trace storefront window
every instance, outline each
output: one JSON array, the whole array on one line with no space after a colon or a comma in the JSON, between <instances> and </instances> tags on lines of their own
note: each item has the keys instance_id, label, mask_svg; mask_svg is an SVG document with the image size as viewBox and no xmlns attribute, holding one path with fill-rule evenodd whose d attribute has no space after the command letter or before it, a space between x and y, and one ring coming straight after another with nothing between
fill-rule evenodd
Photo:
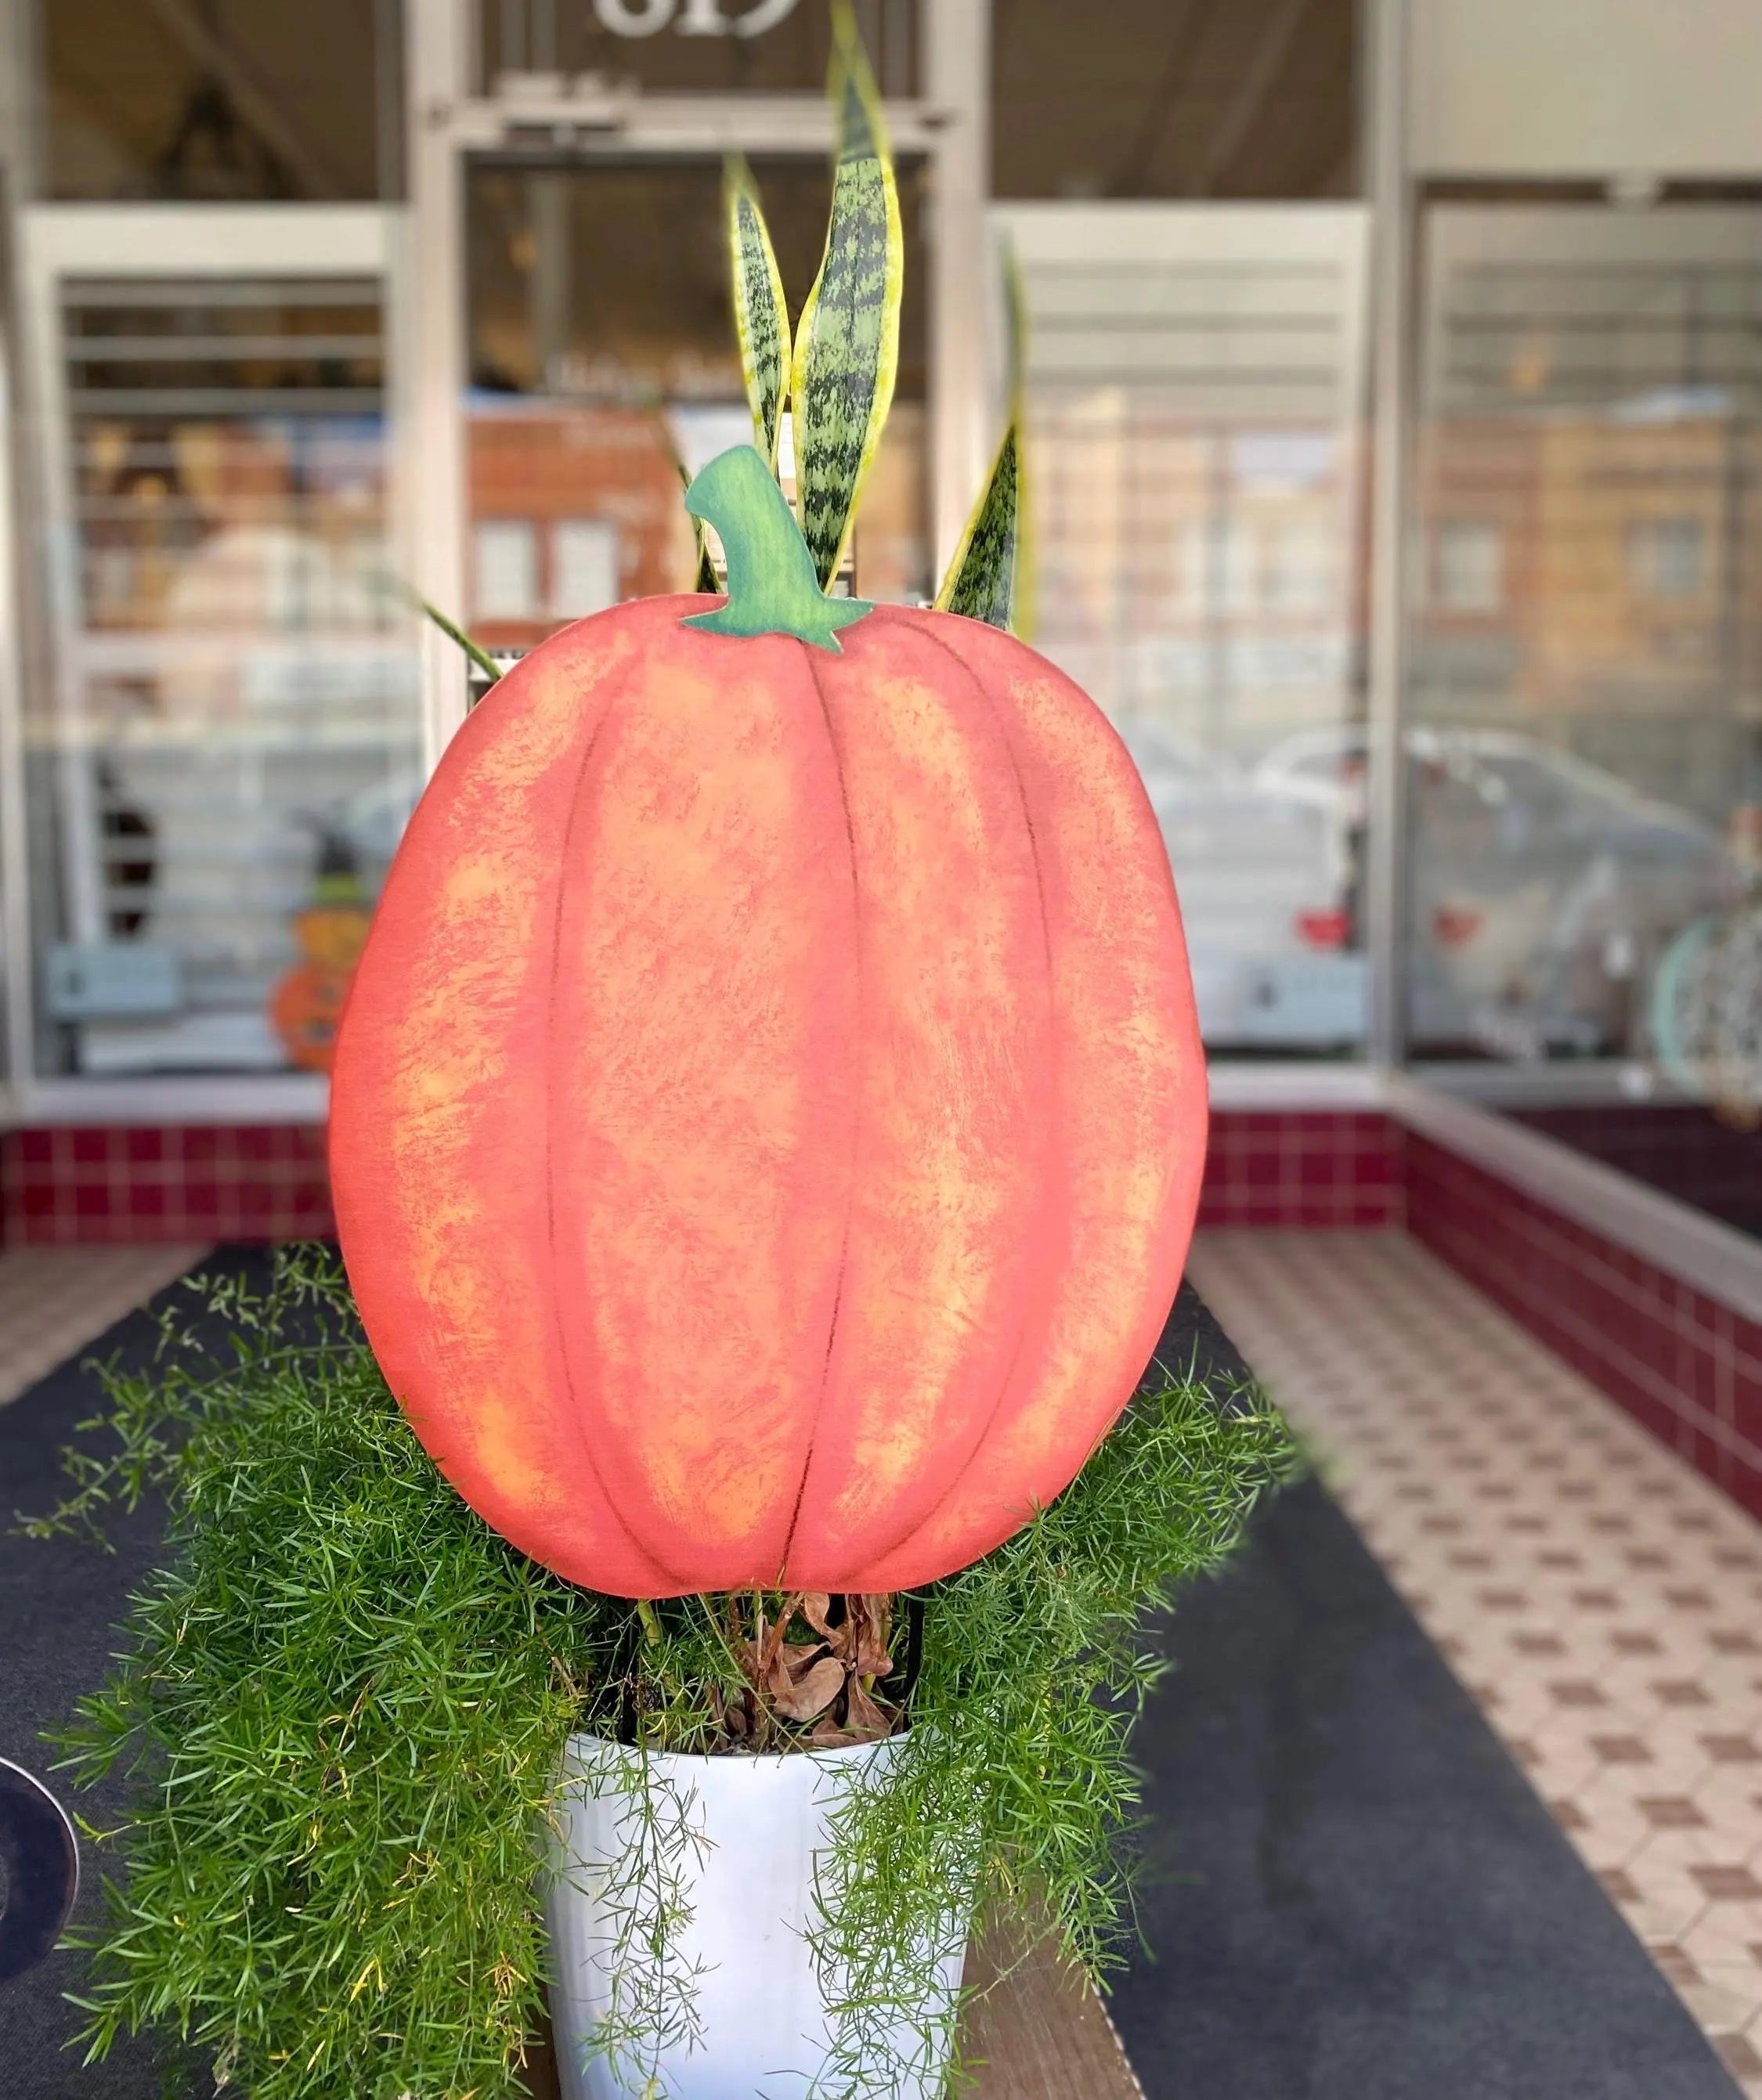
<instances>
[{"instance_id":1,"label":"storefront window","mask_svg":"<svg viewBox=\"0 0 1762 2100\"><path fill-rule=\"evenodd\" d=\"M1181 899L1203 1031L1212 1050L1310 1057L1356 1051L1366 1035L1370 982L1362 892L1366 807L1358 602L1363 220L1356 207L1138 207L1017 206L996 215L1022 269L1027 303L1029 486L1036 642L1107 710L1139 764L1164 830Z\"/></svg>"},{"instance_id":2,"label":"storefront window","mask_svg":"<svg viewBox=\"0 0 1762 2100\"><path fill-rule=\"evenodd\" d=\"M1358 144L1361 11L1356 0L1172 7L1135 0L1085 13L1077 42L1064 0L996 0L992 11L992 189L995 223L1021 263L1027 291L1035 639L1109 711L1143 770L1179 884L1203 1031L1213 1053L1329 1057L1362 1049L1370 1003L1362 885L1365 818L1360 532L1365 289Z\"/></svg>"},{"instance_id":3,"label":"storefront window","mask_svg":"<svg viewBox=\"0 0 1762 2100\"><path fill-rule=\"evenodd\" d=\"M1409 655L1409 1027L1416 1055L1505 1074L1492 1090L1527 1119L1734 1222L1762 1223L1762 1207L1731 1172L1762 1108L1762 515L1757 513L1762 377L1762 205L1660 204L1651 209L1521 202L1437 204L1428 214L1416 488L1419 542L1433 549L1431 589L1420 593Z\"/></svg>"},{"instance_id":4,"label":"storefront window","mask_svg":"<svg viewBox=\"0 0 1762 2100\"><path fill-rule=\"evenodd\" d=\"M324 1070L343 991L378 885L420 784L419 713L411 620L391 570L385 410L387 325L383 280L376 271L271 267L278 230L339 259L375 227L275 224L231 236L241 266L227 273L192 267L209 232L183 214L152 214L106 223L38 223L29 229L41 346L33 452L47 518L29 551L45 613L26 730L36 950L33 986L40 1075L99 1077ZM113 267L94 269L95 250L114 236Z\"/></svg>"},{"instance_id":5,"label":"storefront window","mask_svg":"<svg viewBox=\"0 0 1762 2100\"><path fill-rule=\"evenodd\" d=\"M475 633L492 647L528 647L561 624L632 596L692 589L696 554L678 474L751 435L728 300L718 161L589 162L555 168L478 163L470 183L470 612ZM854 543L855 576L863 596L898 602L925 598L932 589L925 482L925 346L921 171L910 162L899 170L907 254L900 367L894 411L863 502ZM819 262L830 198L826 162L818 158L761 158L754 163L792 312L798 312ZM667 228L669 268L653 268L655 229Z\"/></svg>"}]
</instances>

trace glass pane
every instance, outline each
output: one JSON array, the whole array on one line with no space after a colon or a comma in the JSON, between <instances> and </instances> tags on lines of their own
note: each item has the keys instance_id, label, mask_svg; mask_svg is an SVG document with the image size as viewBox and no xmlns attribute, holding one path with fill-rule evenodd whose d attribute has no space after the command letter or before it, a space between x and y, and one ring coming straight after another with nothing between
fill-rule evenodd
<instances>
[{"instance_id":1,"label":"glass pane","mask_svg":"<svg viewBox=\"0 0 1762 2100\"><path fill-rule=\"evenodd\" d=\"M401 0L36 0L35 42L44 90L38 104L43 133L42 193L55 198L85 201L333 201L401 195Z\"/></svg>"},{"instance_id":2,"label":"glass pane","mask_svg":"<svg viewBox=\"0 0 1762 2100\"><path fill-rule=\"evenodd\" d=\"M1652 210L1514 204L1437 206L1429 214L1415 540L1425 573L1411 638L1409 708L1411 1035L1419 1057L1507 1069L1499 1093L1526 1118L1737 1223L1762 1223L1762 1209L1731 1171L1762 1106L1762 943L1755 901L1762 869L1762 206L1663 205Z\"/></svg>"},{"instance_id":3,"label":"glass pane","mask_svg":"<svg viewBox=\"0 0 1762 2100\"><path fill-rule=\"evenodd\" d=\"M1105 207L1052 206L1000 214L1022 264L1028 312L1029 487L1036 561L1036 642L1106 708L1139 764L1161 821L1180 892L1203 1034L1212 1049L1313 1057L1362 1046L1369 985L1361 918L1364 750L1357 649L1358 331L1362 220L1355 210L1306 214L1142 209L1128 226Z\"/></svg>"},{"instance_id":4,"label":"glass pane","mask_svg":"<svg viewBox=\"0 0 1762 2100\"><path fill-rule=\"evenodd\" d=\"M537 168L479 164L468 184L470 361L473 385L466 405L473 571L472 632L492 648L528 647L563 622L625 598L692 589L696 552L678 473L751 437L733 327L721 224L721 164L696 161ZM855 571L863 596L896 602L928 597L931 588L925 460L925 351L921 168L908 162L899 171L907 267L899 377L886 437L864 492L855 540ZM830 199L827 165L818 158L762 159L754 165L793 315L798 312L819 263ZM668 228L667 267L655 267L655 228Z\"/></svg>"},{"instance_id":5,"label":"glass pane","mask_svg":"<svg viewBox=\"0 0 1762 2100\"><path fill-rule=\"evenodd\" d=\"M41 1070L95 1075L321 1069L371 903L419 783L419 717L413 637L386 567L382 311L375 280L162 278L62 279L56 320L65 426L45 450L73 560L57 576L50 702L29 724Z\"/></svg>"},{"instance_id":6,"label":"glass pane","mask_svg":"<svg viewBox=\"0 0 1762 2100\"><path fill-rule=\"evenodd\" d=\"M1078 9L1068 0L1011 0L992 11L991 193L1000 198L1346 198L1361 194L1358 88L1365 68L1362 28L1371 11L1359 0L1230 0L1230 5L1124 0Z\"/></svg>"}]
</instances>

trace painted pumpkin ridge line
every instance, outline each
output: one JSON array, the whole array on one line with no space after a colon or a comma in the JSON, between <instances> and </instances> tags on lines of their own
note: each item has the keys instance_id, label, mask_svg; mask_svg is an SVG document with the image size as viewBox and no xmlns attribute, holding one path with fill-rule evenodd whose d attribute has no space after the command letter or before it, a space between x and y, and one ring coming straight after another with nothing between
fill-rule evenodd
<instances>
[{"instance_id":1,"label":"painted pumpkin ridge line","mask_svg":"<svg viewBox=\"0 0 1762 2100\"><path fill-rule=\"evenodd\" d=\"M844 1293L855 1205L857 1146L861 1128L861 1090L858 1090L851 1118L850 1158L837 1272L819 1391L810 1420L807 1449L784 1542L778 1581L783 1586L800 1523L816 1448L820 1411L824 1404ZM855 1034L860 1038L862 997L860 885L858 876L856 839L844 767L820 668L803 644L799 646L824 726L838 789L848 847L854 938L852 949L855 988Z\"/></svg>"},{"instance_id":2,"label":"painted pumpkin ridge line","mask_svg":"<svg viewBox=\"0 0 1762 2100\"><path fill-rule=\"evenodd\" d=\"M550 1272L552 1318L571 1423L587 1468L600 1488L607 1508L635 1554L671 1582L678 1582L678 1573L635 1536L599 1469L592 1446L581 1430L574 1374L563 1330L559 1290L555 1162L553 1125L555 1097L556 1016L561 970L563 928L567 880L572 862L570 850L581 813L587 773L612 715L616 690L607 695L598 720L589 736L572 783L560 851L545 1004L544 1088L544 1157L546 1261ZM620 663L621 686L628 690L633 666Z\"/></svg>"},{"instance_id":3,"label":"painted pumpkin ridge line","mask_svg":"<svg viewBox=\"0 0 1762 2100\"><path fill-rule=\"evenodd\" d=\"M1040 929L1049 1015L1053 1008L1053 977L1051 932L1043 861L1025 778L1001 710L976 669L949 643L927 625L910 627L909 632L927 642L955 664L991 717L1006 752L1021 805L1033 869ZM1029 1332L1029 1319L1023 1317L1009 1361L982 1427L966 1457L934 1504L898 1539L870 1559L881 1565L907 1550L950 1502L977 1463L995 1428L1018 1367ZM1048 1181L1065 1172L1064 1150L1058 1138L1063 1102L1056 1027L1049 1026L1047 1056L1053 1081L1050 1122L1054 1128L1047 1146Z\"/></svg>"}]
</instances>

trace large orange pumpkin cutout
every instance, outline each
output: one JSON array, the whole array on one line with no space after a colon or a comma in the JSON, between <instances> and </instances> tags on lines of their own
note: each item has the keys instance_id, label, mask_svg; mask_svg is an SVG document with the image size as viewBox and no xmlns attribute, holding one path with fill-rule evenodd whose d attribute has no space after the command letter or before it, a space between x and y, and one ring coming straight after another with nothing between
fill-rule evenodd
<instances>
[{"instance_id":1,"label":"large orange pumpkin cutout","mask_svg":"<svg viewBox=\"0 0 1762 2100\"><path fill-rule=\"evenodd\" d=\"M1064 1489L1131 1395L1179 1282L1205 1146L1205 1082L1181 926L1164 842L1130 757L1098 710L1067 677L1005 633L947 614L827 602L794 632L741 632L788 623L730 537L731 603L695 629L700 597L634 602L567 628L501 679L454 739L413 818L386 885L340 1033L331 1154L341 1240L364 1321L391 1388L442 1471L490 1524L548 1568L598 1590L636 1597L753 1586L878 1592L925 1583L984 1554Z\"/></svg>"}]
</instances>

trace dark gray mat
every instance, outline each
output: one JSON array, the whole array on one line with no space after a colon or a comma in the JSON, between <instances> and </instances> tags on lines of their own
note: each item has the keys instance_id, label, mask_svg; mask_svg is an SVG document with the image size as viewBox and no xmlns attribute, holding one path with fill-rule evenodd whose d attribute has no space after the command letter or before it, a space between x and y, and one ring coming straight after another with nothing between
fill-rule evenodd
<instances>
[{"instance_id":1,"label":"dark gray mat","mask_svg":"<svg viewBox=\"0 0 1762 2100\"><path fill-rule=\"evenodd\" d=\"M1147 2094L1161 2100L1737 2100L1736 2085L1336 1507L1313 1481L1287 1492L1263 1513L1247 1550L1220 1576L1195 1586L1165 1635L1177 1671L1159 1690L1138 1740L1156 1838L1141 1922L1150 1949L1117 1985L1110 2007ZM1185 1290L1159 1354L1234 1370L1240 1361L1191 1292Z\"/></svg>"},{"instance_id":2,"label":"dark gray mat","mask_svg":"<svg viewBox=\"0 0 1762 2100\"><path fill-rule=\"evenodd\" d=\"M136 1312L117 1325L78 1360L63 1365L0 1412L0 1753L46 1778L68 1807L99 1828L114 1818L123 1790L116 1784L77 1798L48 1769L55 1753L40 1740L42 1729L69 1715L80 1696L101 1683L129 1595L153 1564L162 1530L163 1511L151 1506L107 1524L112 1552L69 1540L33 1542L15 1533L15 1513L38 1514L52 1507L65 1488L59 1454L102 1399L86 1363L95 1357L138 1363L149 1360L156 1330L145 1312ZM67 2045L80 2021L62 1994L79 1986L81 1957L59 1951L38 1968L0 1988L0 2093L7 2100L160 2100L164 2084L162 2051L144 2040L121 2043L104 2064L88 2067ZM99 1872L85 1844L77 1924L102 1917Z\"/></svg>"},{"instance_id":3,"label":"dark gray mat","mask_svg":"<svg viewBox=\"0 0 1762 2100\"><path fill-rule=\"evenodd\" d=\"M1279 1499L1229 1574L1195 1588L1168 1636L1181 1672L1159 1694L1141 1737L1164 1872L1146 1890L1142 1921L1156 1958L1137 1962L1115 1992L1111 2007L1150 2100L1734 2100L1735 2087L1331 1502L1312 1484ZM100 1679L126 1593L152 1561L160 1521L152 1511L114 1527L115 1555L0 1534L0 1753L42 1770L38 1731ZM0 2093L7 2100L161 2100L155 2053L136 2043L91 2069L60 2048L75 2019L58 1994L77 1979L71 1958L62 1955L0 1992ZM68 1365L0 1414L0 1515L46 1507L58 1490L57 1451L95 1398L89 1375ZM1159 1355L1230 1369L1237 1360L1190 1290L1183 1292ZM137 1354L148 1344L147 1322L135 1315L98 1346ZM81 1805L98 1822L113 1802Z\"/></svg>"}]
</instances>

